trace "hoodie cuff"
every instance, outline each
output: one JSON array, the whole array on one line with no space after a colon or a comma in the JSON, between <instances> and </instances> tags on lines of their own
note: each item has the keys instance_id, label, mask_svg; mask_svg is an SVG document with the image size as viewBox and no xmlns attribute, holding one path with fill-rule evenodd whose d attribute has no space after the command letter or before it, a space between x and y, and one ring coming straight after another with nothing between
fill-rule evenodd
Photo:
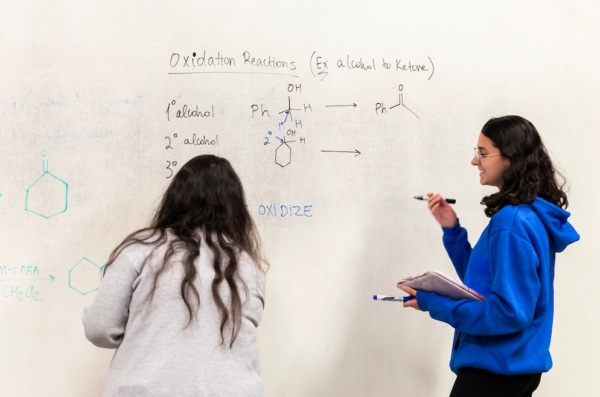
<instances>
[{"instance_id":1,"label":"hoodie cuff","mask_svg":"<svg viewBox=\"0 0 600 397\"><path fill-rule=\"evenodd\" d=\"M457 217L457 221L453 228L448 228L442 227L443 232L444 236L450 237L454 237L460 233L461 229L462 229L458 218Z\"/></svg>"},{"instance_id":2,"label":"hoodie cuff","mask_svg":"<svg viewBox=\"0 0 600 397\"><path fill-rule=\"evenodd\" d=\"M421 291L417 291L416 297L419 308L421 311L428 312L429 310L429 301L431 296L430 292Z\"/></svg>"}]
</instances>

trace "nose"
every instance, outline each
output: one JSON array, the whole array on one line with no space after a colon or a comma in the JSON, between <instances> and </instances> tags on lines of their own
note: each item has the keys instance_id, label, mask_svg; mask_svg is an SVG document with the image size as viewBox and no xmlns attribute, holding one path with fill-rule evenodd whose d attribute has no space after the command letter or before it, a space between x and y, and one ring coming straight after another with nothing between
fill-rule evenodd
<instances>
[{"instance_id":1,"label":"nose","mask_svg":"<svg viewBox=\"0 0 600 397\"><path fill-rule=\"evenodd\" d=\"M476 166L480 165L479 164L478 160L476 156L474 156L471 161L471 165Z\"/></svg>"}]
</instances>

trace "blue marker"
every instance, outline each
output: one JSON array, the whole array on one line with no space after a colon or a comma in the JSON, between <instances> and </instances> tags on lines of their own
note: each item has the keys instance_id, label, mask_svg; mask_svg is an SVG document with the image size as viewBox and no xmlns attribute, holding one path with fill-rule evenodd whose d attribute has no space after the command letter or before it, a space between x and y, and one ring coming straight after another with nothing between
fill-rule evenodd
<instances>
[{"instance_id":1,"label":"blue marker","mask_svg":"<svg viewBox=\"0 0 600 397\"><path fill-rule=\"evenodd\" d=\"M378 295L374 295L373 298L375 300L391 301L406 302L412 299L414 299L414 296L410 296L400 297L394 296Z\"/></svg>"}]
</instances>

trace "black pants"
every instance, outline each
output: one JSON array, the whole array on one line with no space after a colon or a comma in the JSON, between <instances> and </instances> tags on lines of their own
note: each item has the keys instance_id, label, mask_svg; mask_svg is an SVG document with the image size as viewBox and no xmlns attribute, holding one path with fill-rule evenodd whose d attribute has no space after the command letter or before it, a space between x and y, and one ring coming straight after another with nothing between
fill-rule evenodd
<instances>
[{"instance_id":1,"label":"black pants","mask_svg":"<svg viewBox=\"0 0 600 397\"><path fill-rule=\"evenodd\" d=\"M541 374L503 375L496 374L488 371L469 367L465 367L458 370L458 375L451 392L450 397L531 397L533 393L539 385L541 378Z\"/></svg>"}]
</instances>

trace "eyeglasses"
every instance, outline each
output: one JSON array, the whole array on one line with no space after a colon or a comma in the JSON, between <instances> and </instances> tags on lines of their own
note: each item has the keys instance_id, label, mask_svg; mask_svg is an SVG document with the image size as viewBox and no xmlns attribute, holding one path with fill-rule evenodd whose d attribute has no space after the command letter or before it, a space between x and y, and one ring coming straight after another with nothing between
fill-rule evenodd
<instances>
[{"instance_id":1,"label":"eyeglasses","mask_svg":"<svg viewBox=\"0 0 600 397\"><path fill-rule=\"evenodd\" d=\"M475 157L477 158L477 161L479 165L481 165L480 158L483 157L493 156L497 155L501 155L503 153L485 154L479 154L478 148L474 148Z\"/></svg>"}]
</instances>

